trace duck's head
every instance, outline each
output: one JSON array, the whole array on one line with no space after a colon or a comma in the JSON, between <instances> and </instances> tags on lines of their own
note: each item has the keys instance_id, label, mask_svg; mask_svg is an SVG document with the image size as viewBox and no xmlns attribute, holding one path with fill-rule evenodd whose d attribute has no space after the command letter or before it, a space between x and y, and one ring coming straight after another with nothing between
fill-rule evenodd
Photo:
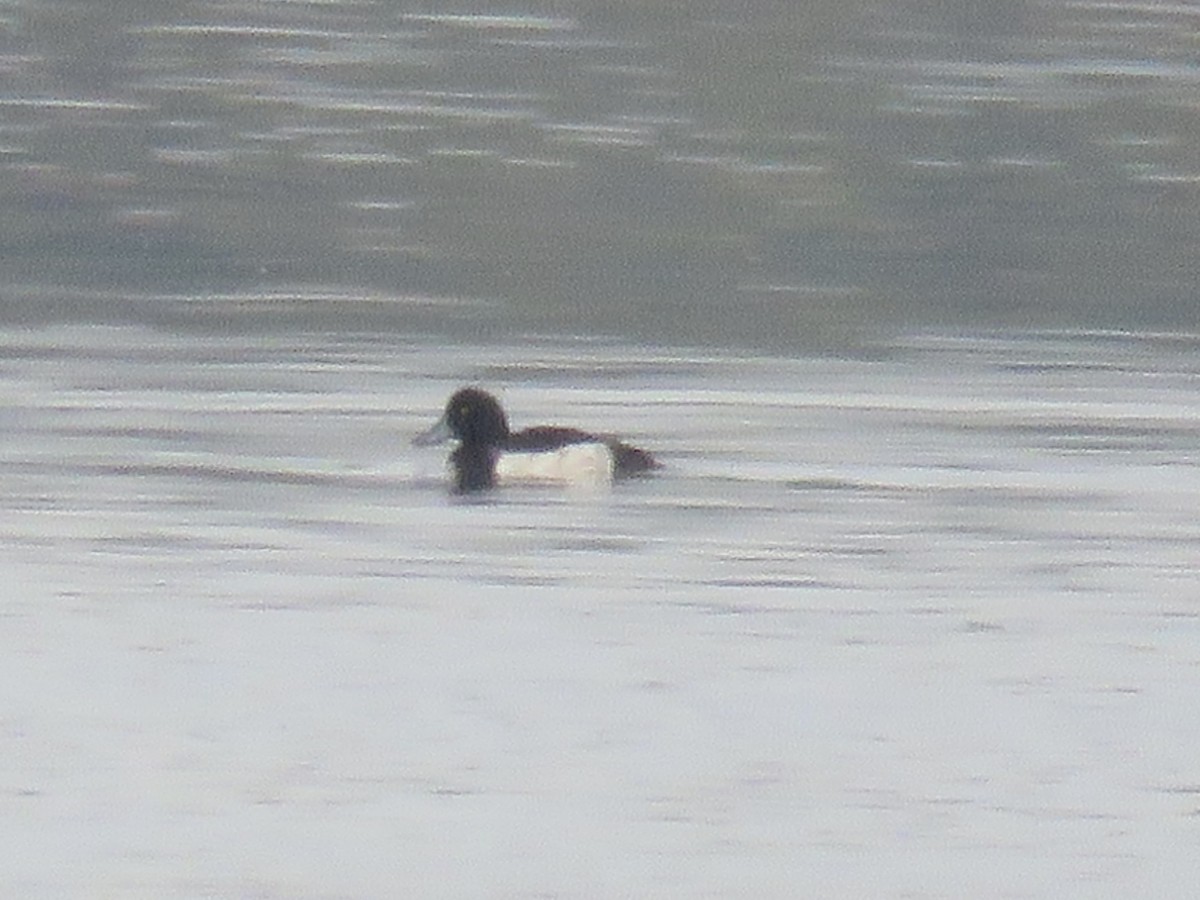
<instances>
[{"instance_id":1,"label":"duck's head","mask_svg":"<svg viewBox=\"0 0 1200 900\"><path fill-rule=\"evenodd\" d=\"M509 427L503 410L496 398L481 389L468 387L458 390L448 401L441 419L428 430L414 438L413 443L419 446L427 446L441 443L455 438L466 445L486 446L502 442L509 434Z\"/></svg>"}]
</instances>

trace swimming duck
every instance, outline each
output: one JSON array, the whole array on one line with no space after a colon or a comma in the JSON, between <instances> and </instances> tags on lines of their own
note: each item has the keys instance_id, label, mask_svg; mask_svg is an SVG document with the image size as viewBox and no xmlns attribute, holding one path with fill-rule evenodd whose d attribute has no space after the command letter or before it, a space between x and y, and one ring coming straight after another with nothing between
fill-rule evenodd
<instances>
[{"instance_id":1,"label":"swimming duck","mask_svg":"<svg viewBox=\"0 0 1200 900\"><path fill-rule=\"evenodd\" d=\"M440 420L412 441L416 446L430 446L454 439L460 442L449 458L456 492L472 492L507 484L606 484L615 479L643 474L661 466L651 454L609 436L603 436L568 427L538 426L511 433L503 408L494 396L479 388L465 387L451 395Z\"/></svg>"}]
</instances>

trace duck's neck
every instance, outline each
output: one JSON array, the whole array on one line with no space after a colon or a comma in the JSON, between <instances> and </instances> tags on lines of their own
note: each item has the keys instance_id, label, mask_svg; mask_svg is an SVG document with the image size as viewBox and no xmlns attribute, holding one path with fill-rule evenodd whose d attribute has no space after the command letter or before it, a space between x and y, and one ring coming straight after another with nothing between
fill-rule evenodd
<instances>
[{"instance_id":1,"label":"duck's neck","mask_svg":"<svg viewBox=\"0 0 1200 900\"><path fill-rule=\"evenodd\" d=\"M486 446L462 444L453 453L451 457L456 477L456 491L461 492L469 492L488 489L495 486L494 452Z\"/></svg>"}]
</instances>

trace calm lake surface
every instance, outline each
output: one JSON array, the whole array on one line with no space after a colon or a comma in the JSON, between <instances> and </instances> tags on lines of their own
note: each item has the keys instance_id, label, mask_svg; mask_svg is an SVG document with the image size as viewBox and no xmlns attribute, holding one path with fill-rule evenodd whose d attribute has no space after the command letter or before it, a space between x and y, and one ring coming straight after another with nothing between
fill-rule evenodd
<instances>
[{"instance_id":1,"label":"calm lake surface","mask_svg":"<svg viewBox=\"0 0 1200 900\"><path fill-rule=\"evenodd\" d=\"M501 2L476 0L454 9L361 0L293 2L111 0L65 5L24 1L0 11L0 322L57 322L65 318L141 324L171 318L162 298L264 297L308 301L300 326L313 329L312 310L327 298L343 298L327 324L408 333L452 324L411 303L455 300L475 312L454 333L480 341L531 333L613 334L633 343L755 347L782 354L854 339L864 326L1200 329L1200 173L1195 50L1200 11L1181 3L869 0Z\"/></svg>"},{"instance_id":2,"label":"calm lake surface","mask_svg":"<svg viewBox=\"0 0 1200 900\"><path fill-rule=\"evenodd\" d=\"M13 895L142 897L1081 896L1189 896L1200 875L1200 694L1199 339L1064 332L901 337L852 355L798 358L548 338L476 346L435 340L295 334L245 337L70 324L0 333L0 684L0 808L9 852L0 884ZM517 489L465 500L447 494L442 453L408 446L463 381L496 388L516 425L545 421L610 429L662 455L662 474L599 494Z\"/></svg>"},{"instance_id":3,"label":"calm lake surface","mask_svg":"<svg viewBox=\"0 0 1200 900\"><path fill-rule=\"evenodd\" d=\"M369 0L16 2L0 5L0 770L0 896L96 898L1194 897L1200 878L1200 340L1200 177L1196 45L1200 7L1172 2L730 2L470 0L455 7ZM662 473L606 492L504 491L464 500L446 492L444 453L409 446L464 382L498 391L516 426L551 423L615 432L661 456Z\"/></svg>"}]
</instances>

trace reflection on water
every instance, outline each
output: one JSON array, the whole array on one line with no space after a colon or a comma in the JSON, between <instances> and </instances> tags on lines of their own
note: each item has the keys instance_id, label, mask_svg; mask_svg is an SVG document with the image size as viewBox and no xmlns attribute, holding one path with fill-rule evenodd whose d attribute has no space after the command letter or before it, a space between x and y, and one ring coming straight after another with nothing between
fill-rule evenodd
<instances>
[{"instance_id":1,"label":"reflection on water","mask_svg":"<svg viewBox=\"0 0 1200 900\"><path fill-rule=\"evenodd\" d=\"M0 346L0 556L7 579L0 675L10 691L1 729L8 816L23 822L7 884L37 892L135 895L377 896L434 882L447 897L476 894L479 864L502 893L523 896L645 895L668 883L691 895L791 896L796 885L820 884L822 893L930 894L1045 893L1067 876L1168 896L1193 865L1194 827L1197 605L1200 553L1196 340L1077 334L925 338L883 346L860 358L748 358L589 341L454 346L383 338L168 336L137 327L7 331ZM596 496L535 489L456 499L445 490L442 455L407 443L464 380L497 388L517 424L547 421L609 428L662 455L665 472Z\"/></svg>"},{"instance_id":2,"label":"reflection on water","mask_svg":"<svg viewBox=\"0 0 1200 900\"><path fill-rule=\"evenodd\" d=\"M1193 14L1176 4L1026 2L886 5L823 0L812 3L602 3L528 10L483 3L468 9L423 12L365 3L109 3L93 6L11 5L0 41L7 93L0 97L0 277L31 292L99 290L87 303L47 311L0 297L5 320L113 319L109 290L208 296L256 294L463 298L500 307L488 333L549 329L698 344L821 347L876 324L953 321L1105 325L1156 322L1196 324L1191 288L1197 277L1193 94ZM403 310L372 322L395 332L414 331ZM451 316L435 324L468 339L476 325Z\"/></svg>"}]
</instances>

